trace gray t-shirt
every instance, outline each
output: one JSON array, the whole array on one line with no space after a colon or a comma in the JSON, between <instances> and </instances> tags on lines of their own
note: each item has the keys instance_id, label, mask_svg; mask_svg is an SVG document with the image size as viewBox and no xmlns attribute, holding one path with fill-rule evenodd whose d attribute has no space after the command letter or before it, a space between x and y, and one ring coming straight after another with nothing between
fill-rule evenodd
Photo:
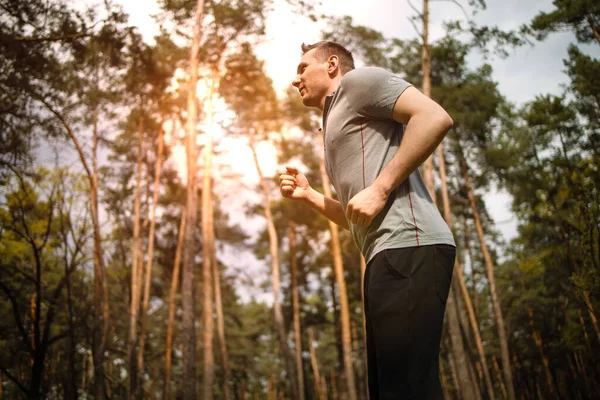
<instances>
[{"instance_id":1,"label":"gray t-shirt","mask_svg":"<svg viewBox=\"0 0 600 400\"><path fill-rule=\"evenodd\" d=\"M411 85L391 72L375 67L365 67L350 71L344 75L337 90L326 98L323 116L323 129L325 148L325 168L344 209L352 197L371 184L394 156L403 137L405 126L392 119L392 111L398 97ZM391 193L385 206L369 226L361 226L348 223L355 242L368 262L379 252L385 249L441 244L455 245L451 232L432 200L421 176L417 169Z\"/></svg>"}]
</instances>

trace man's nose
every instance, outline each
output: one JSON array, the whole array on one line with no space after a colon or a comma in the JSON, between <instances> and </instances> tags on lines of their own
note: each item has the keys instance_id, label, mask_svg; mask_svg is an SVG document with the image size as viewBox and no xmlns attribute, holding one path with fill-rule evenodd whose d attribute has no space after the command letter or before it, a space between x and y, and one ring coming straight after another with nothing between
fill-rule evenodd
<instances>
[{"instance_id":1,"label":"man's nose","mask_svg":"<svg viewBox=\"0 0 600 400\"><path fill-rule=\"evenodd\" d=\"M298 87L300 83L300 79L299 76L296 76L292 82L292 86L297 87Z\"/></svg>"}]
</instances>

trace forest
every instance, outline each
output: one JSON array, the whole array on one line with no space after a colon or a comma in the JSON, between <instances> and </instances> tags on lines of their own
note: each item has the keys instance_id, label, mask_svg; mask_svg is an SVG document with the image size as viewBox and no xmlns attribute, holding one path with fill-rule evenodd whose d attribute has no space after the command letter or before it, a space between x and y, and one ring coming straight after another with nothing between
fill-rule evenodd
<instances>
[{"instance_id":1,"label":"forest","mask_svg":"<svg viewBox=\"0 0 600 400\"><path fill-rule=\"evenodd\" d=\"M600 2L589 0L554 0L515 30L480 23L475 16L486 12L486 0L449 0L462 16L455 20L435 21L445 32L432 38L432 12L441 2L407 0L413 13L396 17L414 28L412 38L390 36L347 15L324 14L322 4L312 0L157 0L159 12L151 15L159 33L152 38L143 35L119 0L0 0L0 399L45 399L364 400L368 399L362 285L365 263L349 232L280 194L276 170L283 165L298 165L317 191L336 197L324 168L320 112L303 106L297 89L277 90L257 49L267 40L267 23L272 12L285 7L320 30L322 38L338 41L352 51L359 65L377 65L398 74L447 109L455 125L421 169L427 188L456 239L457 255L445 316L439 374L446 399L599 399L600 391L600 57ZM515 49L536 47L567 31L573 36L563 63L561 92L536 94L525 102L510 101L494 77L493 60L510 61ZM506 192L517 233L506 241L494 216L489 192ZM146 12L144 3L136 2L135 12ZM298 63L301 43L289 43L297 52ZM291 83L296 68L287 72Z\"/></svg>"}]
</instances>

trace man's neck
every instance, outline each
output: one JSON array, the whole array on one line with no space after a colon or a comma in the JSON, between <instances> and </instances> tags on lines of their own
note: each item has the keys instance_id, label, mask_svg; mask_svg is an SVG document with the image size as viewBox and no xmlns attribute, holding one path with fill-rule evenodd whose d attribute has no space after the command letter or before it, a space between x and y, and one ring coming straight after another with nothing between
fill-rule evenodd
<instances>
[{"instance_id":1,"label":"man's neck","mask_svg":"<svg viewBox=\"0 0 600 400\"><path fill-rule=\"evenodd\" d=\"M319 105L319 108L322 112L324 109L326 98L335 92L341 83L342 75L337 75L336 78L332 80L328 90L327 92L328 94L322 98L322 99Z\"/></svg>"}]
</instances>

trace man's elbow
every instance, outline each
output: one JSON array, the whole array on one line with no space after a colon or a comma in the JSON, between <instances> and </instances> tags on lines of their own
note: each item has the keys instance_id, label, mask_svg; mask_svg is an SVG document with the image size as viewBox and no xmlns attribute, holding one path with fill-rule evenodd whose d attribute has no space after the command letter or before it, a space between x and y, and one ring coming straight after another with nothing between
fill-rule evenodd
<instances>
[{"instance_id":1,"label":"man's elbow","mask_svg":"<svg viewBox=\"0 0 600 400\"><path fill-rule=\"evenodd\" d=\"M440 123L443 129L444 135L453 127L454 123L454 122L450 115L445 111L443 111L441 117L440 115L441 120Z\"/></svg>"},{"instance_id":2,"label":"man's elbow","mask_svg":"<svg viewBox=\"0 0 600 400\"><path fill-rule=\"evenodd\" d=\"M441 109L436 113L436 117L435 119L438 127L438 131L440 135L440 141L444 137L453 126L454 125L454 121L446 111Z\"/></svg>"}]
</instances>

